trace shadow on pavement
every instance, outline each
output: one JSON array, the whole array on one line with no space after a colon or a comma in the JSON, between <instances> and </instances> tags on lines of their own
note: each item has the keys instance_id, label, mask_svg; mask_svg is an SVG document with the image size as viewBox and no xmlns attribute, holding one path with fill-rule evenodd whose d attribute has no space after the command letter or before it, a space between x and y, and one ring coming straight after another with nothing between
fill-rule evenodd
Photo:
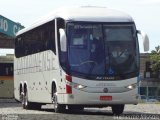
<instances>
[{"instance_id":1,"label":"shadow on pavement","mask_svg":"<svg viewBox=\"0 0 160 120\"><path fill-rule=\"evenodd\" d=\"M106 110L102 109L104 110L99 109L89 108L90 109L85 109L82 111L69 111L67 110L62 113L58 113L58 114L62 114L77 115L85 115L94 116L92 115L97 116L115 116L112 112L111 110ZM160 114L149 113L137 112L133 111L135 112L131 111L123 111L125 112L121 115L119 116L132 116L130 117L135 116L139 117L138 116L140 117L141 116L159 116L159 120L160 118ZM46 111L50 113L50 112L54 113L54 110L52 109L41 109L41 111Z\"/></svg>"}]
</instances>

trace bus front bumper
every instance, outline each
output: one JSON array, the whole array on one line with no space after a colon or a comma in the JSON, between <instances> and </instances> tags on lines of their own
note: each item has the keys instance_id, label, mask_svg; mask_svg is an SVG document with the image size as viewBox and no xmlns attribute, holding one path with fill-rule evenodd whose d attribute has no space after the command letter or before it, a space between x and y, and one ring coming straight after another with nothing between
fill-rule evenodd
<instances>
[{"instance_id":1,"label":"bus front bumper","mask_svg":"<svg viewBox=\"0 0 160 120\"><path fill-rule=\"evenodd\" d=\"M65 94L64 97L64 101L60 104L64 104L81 105L98 105L102 106L118 104L138 104L138 98L137 89L134 89L126 92L120 93L90 93L82 91L75 89L74 89L72 94Z\"/></svg>"}]
</instances>

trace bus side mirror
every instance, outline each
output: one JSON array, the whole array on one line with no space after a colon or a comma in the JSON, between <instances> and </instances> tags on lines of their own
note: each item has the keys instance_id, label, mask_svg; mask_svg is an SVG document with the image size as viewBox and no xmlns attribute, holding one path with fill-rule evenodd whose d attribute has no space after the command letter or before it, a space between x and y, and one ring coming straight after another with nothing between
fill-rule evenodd
<instances>
[{"instance_id":1,"label":"bus side mirror","mask_svg":"<svg viewBox=\"0 0 160 120\"><path fill-rule=\"evenodd\" d=\"M141 35L143 40L143 43L144 51L149 51L149 39L146 33L142 32L144 31L137 30L137 33Z\"/></svg>"},{"instance_id":2,"label":"bus side mirror","mask_svg":"<svg viewBox=\"0 0 160 120\"><path fill-rule=\"evenodd\" d=\"M60 47L62 52L66 52L67 51L67 47L66 46L67 42L66 39L67 41L66 36L64 29L59 29L60 37Z\"/></svg>"}]
</instances>

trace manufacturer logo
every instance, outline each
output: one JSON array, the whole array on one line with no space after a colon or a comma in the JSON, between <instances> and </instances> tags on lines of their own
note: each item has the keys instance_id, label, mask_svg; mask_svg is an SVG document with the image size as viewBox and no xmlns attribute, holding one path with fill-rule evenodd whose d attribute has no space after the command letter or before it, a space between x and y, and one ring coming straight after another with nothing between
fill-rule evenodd
<instances>
[{"instance_id":1,"label":"manufacturer logo","mask_svg":"<svg viewBox=\"0 0 160 120\"><path fill-rule=\"evenodd\" d=\"M113 86L117 86L113 83L99 83L95 85L99 87L101 86L102 87Z\"/></svg>"},{"instance_id":2,"label":"manufacturer logo","mask_svg":"<svg viewBox=\"0 0 160 120\"><path fill-rule=\"evenodd\" d=\"M104 93L108 93L108 88L104 88L103 91Z\"/></svg>"}]
</instances>

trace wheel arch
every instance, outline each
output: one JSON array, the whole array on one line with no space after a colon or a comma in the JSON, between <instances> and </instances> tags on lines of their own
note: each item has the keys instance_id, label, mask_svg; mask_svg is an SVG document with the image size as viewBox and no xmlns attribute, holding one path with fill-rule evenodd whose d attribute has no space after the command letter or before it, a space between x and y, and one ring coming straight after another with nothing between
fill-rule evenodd
<instances>
[{"instance_id":1,"label":"wheel arch","mask_svg":"<svg viewBox=\"0 0 160 120\"><path fill-rule=\"evenodd\" d=\"M53 97L53 92L54 88L58 87L57 86L56 80L53 80L51 86L51 97Z\"/></svg>"}]
</instances>

